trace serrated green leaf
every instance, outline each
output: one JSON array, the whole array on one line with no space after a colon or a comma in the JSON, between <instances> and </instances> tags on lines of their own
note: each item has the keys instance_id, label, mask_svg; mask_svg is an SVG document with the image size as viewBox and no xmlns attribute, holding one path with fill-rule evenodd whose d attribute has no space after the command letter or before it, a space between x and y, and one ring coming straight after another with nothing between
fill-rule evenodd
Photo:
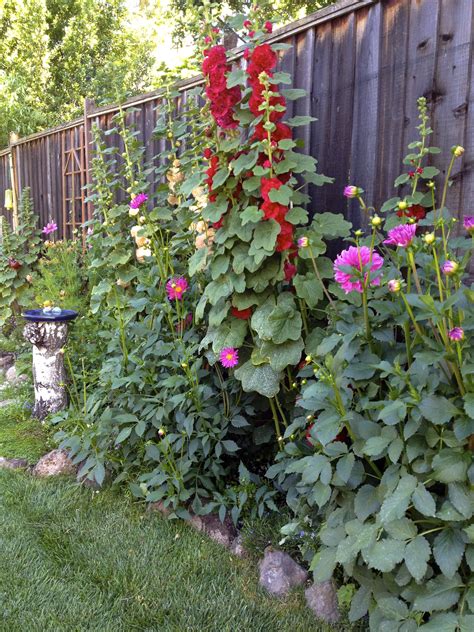
<instances>
[{"instance_id":1,"label":"serrated green leaf","mask_svg":"<svg viewBox=\"0 0 474 632\"><path fill-rule=\"evenodd\" d=\"M435 517L436 513L436 504L434 499L432 495L426 489L422 483L420 482L413 493L412 497L412 501L415 507L422 515Z\"/></svg>"},{"instance_id":2,"label":"serrated green leaf","mask_svg":"<svg viewBox=\"0 0 474 632\"><path fill-rule=\"evenodd\" d=\"M458 602L460 593L458 587L461 582L460 578L457 574L454 578L449 579L441 575L427 582L420 593L415 598L413 604L413 609L422 612L429 612L449 609Z\"/></svg>"},{"instance_id":3,"label":"serrated green leaf","mask_svg":"<svg viewBox=\"0 0 474 632\"><path fill-rule=\"evenodd\" d=\"M394 425L404 420L406 416L407 411L407 407L405 403L399 400L396 400L389 403L379 412L378 419L381 420L388 425Z\"/></svg>"},{"instance_id":4,"label":"serrated green leaf","mask_svg":"<svg viewBox=\"0 0 474 632\"><path fill-rule=\"evenodd\" d=\"M437 535L434 540L433 551L434 557L443 574L450 579L453 578L461 563L465 548L465 543L460 531L452 528L446 528Z\"/></svg>"},{"instance_id":5,"label":"serrated green leaf","mask_svg":"<svg viewBox=\"0 0 474 632\"><path fill-rule=\"evenodd\" d=\"M424 536L419 535L408 543L405 552L405 563L410 573L415 579L417 581L421 581L425 575L427 570L428 564L431 554L430 546L427 540Z\"/></svg>"},{"instance_id":6,"label":"serrated green leaf","mask_svg":"<svg viewBox=\"0 0 474 632\"><path fill-rule=\"evenodd\" d=\"M454 449L444 448L433 458L432 465L433 469L432 478L443 483L462 482L466 479L467 469L471 463L472 457L464 451L455 451Z\"/></svg>"},{"instance_id":7,"label":"serrated green leaf","mask_svg":"<svg viewBox=\"0 0 474 632\"><path fill-rule=\"evenodd\" d=\"M315 556L314 556L310 566L310 571L313 571L314 582L323 582L331 579L336 565L336 548L321 548Z\"/></svg>"},{"instance_id":8,"label":"serrated green leaf","mask_svg":"<svg viewBox=\"0 0 474 632\"><path fill-rule=\"evenodd\" d=\"M459 414L460 411L447 399L445 397L433 395L429 395L422 400L419 406L421 412L426 419L437 425L445 424L449 422L455 414Z\"/></svg>"},{"instance_id":9,"label":"serrated green leaf","mask_svg":"<svg viewBox=\"0 0 474 632\"><path fill-rule=\"evenodd\" d=\"M379 515L382 523L383 524L387 523L399 518L403 517L407 509L412 495L417 485L417 479L411 475L407 475L401 478L393 493L388 495L383 502Z\"/></svg>"},{"instance_id":10,"label":"serrated green leaf","mask_svg":"<svg viewBox=\"0 0 474 632\"><path fill-rule=\"evenodd\" d=\"M405 551L405 544L403 541L386 538L377 541L369 551L364 556L370 568L373 568L382 572L388 572L393 570L397 564L403 560Z\"/></svg>"}]
</instances>

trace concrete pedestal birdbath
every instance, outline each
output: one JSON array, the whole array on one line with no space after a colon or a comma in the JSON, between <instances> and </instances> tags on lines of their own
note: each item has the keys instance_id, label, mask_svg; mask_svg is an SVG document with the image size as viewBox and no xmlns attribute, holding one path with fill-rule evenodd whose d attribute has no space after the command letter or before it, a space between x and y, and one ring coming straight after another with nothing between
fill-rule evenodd
<instances>
[{"instance_id":1,"label":"concrete pedestal birdbath","mask_svg":"<svg viewBox=\"0 0 474 632\"><path fill-rule=\"evenodd\" d=\"M67 340L68 332L68 322L74 320L78 315L77 311L55 308L26 310L22 316L28 321L23 330L24 338L33 345L33 370L35 397L35 402L32 415L36 418L42 420L49 414L63 409L67 406L68 400L66 388L66 375L62 350Z\"/></svg>"}]
</instances>

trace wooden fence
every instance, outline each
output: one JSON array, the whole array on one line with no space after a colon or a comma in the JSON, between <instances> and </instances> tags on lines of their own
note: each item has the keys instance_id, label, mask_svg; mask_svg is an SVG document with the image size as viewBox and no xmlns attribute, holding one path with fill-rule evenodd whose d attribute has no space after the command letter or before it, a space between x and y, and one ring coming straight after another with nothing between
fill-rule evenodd
<instances>
[{"instance_id":1,"label":"wooden fence","mask_svg":"<svg viewBox=\"0 0 474 632\"><path fill-rule=\"evenodd\" d=\"M304 139L307 152L318 158L322 172L335 178L335 185L312 191L312 212L342 212L357 224L360 220L356 206L343 199L342 190L348 181L364 188L368 199L376 206L393 194L393 180L400 173L407 143L415 139L417 120L416 99L423 94L428 100L435 132L431 142L447 151L453 144L462 144L467 151L455 165L453 186L449 190L448 205L456 214L472 213L474 200L474 129L473 34L474 12L472 0L345 0L276 31L268 40L291 44L292 48L282 54L281 69L292 73L295 87L307 89L307 97L289 104L289 115L310 114L319 120L297 131ZM86 105L83 117L59 127L18 140L0 154L0 205L3 201L5 190L13 187L17 193L27 186L31 188L34 204L41 226L51 219L58 223L61 237L68 236L88 215L83 186L90 181L91 125L95 123L104 130L111 128L111 119L118 110L116 105L97 108ZM122 107L134 106L131 118L147 146L148 158L157 151L151 139L162 95L159 91L130 99ZM183 99L191 88L203 81L198 77L177 84ZM433 156L433 164L444 170L448 157L445 152L443 157ZM235 49L235 59L241 58L243 50Z\"/></svg>"}]
</instances>

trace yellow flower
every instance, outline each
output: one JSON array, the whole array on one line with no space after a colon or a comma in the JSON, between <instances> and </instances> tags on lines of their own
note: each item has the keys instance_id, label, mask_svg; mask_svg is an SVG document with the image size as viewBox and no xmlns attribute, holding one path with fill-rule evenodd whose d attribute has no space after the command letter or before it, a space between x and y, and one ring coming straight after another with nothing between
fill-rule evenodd
<instances>
[{"instance_id":1,"label":"yellow flower","mask_svg":"<svg viewBox=\"0 0 474 632\"><path fill-rule=\"evenodd\" d=\"M458 158L462 156L463 155L465 151L464 147L457 145L458 146L454 146L451 151L452 151L453 155Z\"/></svg>"},{"instance_id":2,"label":"yellow flower","mask_svg":"<svg viewBox=\"0 0 474 632\"><path fill-rule=\"evenodd\" d=\"M423 238L426 244L430 245L434 243L436 238L434 233L426 233Z\"/></svg>"},{"instance_id":3,"label":"yellow flower","mask_svg":"<svg viewBox=\"0 0 474 632\"><path fill-rule=\"evenodd\" d=\"M136 257L139 262L142 263L145 261L145 257L150 257L151 255L151 251L149 248L143 247L138 247L136 250Z\"/></svg>"}]
</instances>

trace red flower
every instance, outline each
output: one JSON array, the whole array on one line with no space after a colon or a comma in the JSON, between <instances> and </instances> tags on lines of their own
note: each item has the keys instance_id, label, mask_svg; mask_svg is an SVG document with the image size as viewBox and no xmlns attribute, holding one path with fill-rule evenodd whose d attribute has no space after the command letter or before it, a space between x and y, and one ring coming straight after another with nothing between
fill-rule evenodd
<instances>
[{"instance_id":1,"label":"red flower","mask_svg":"<svg viewBox=\"0 0 474 632\"><path fill-rule=\"evenodd\" d=\"M278 178L274 177L273 178L269 178L261 177L261 196L266 202L270 202L269 194L271 190L278 190L282 186L282 182Z\"/></svg>"},{"instance_id":2,"label":"red flower","mask_svg":"<svg viewBox=\"0 0 474 632\"><path fill-rule=\"evenodd\" d=\"M274 52L269 44L265 43L260 45L255 48L252 54L248 69L248 74L254 78L258 78L258 75L262 72L270 73L276 65L277 61L277 55L275 51Z\"/></svg>"},{"instance_id":3,"label":"red flower","mask_svg":"<svg viewBox=\"0 0 474 632\"><path fill-rule=\"evenodd\" d=\"M217 171L219 166L219 159L217 155L212 155L210 158L210 163L208 168L206 171L207 176L206 183L210 192L212 191L213 183L213 178Z\"/></svg>"},{"instance_id":4,"label":"red flower","mask_svg":"<svg viewBox=\"0 0 474 632\"><path fill-rule=\"evenodd\" d=\"M8 264L10 268L16 270L22 267L22 263L15 259L10 257L8 260Z\"/></svg>"},{"instance_id":5,"label":"red flower","mask_svg":"<svg viewBox=\"0 0 474 632\"><path fill-rule=\"evenodd\" d=\"M215 222L212 224L213 228L217 230L218 229L222 227L224 220L224 216L223 216L216 222ZM214 199L213 201L215 201Z\"/></svg>"},{"instance_id":6,"label":"red flower","mask_svg":"<svg viewBox=\"0 0 474 632\"><path fill-rule=\"evenodd\" d=\"M422 205L415 204L405 210L400 210L396 213L398 217L405 217L415 219L416 222L420 220L425 218L426 214L426 210Z\"/></svg>"},{"instance_id":7,"label":"red flower","mask_svg":"<svg viewBox=\"0 0 474 632\"><path fill-rule=\"evenodd\" d=\"M206 159L210 159L212 155L212 150L209 148L205 148L203 154Z\"/></svg>"},{"instance_id":8,"label":"red flower","mask_svg":"<svg viewBox=\"0 0 474 632\"><path fill-rule=\"evenodd\" d=\"M284 222L288 207L278 203L267 200L269 201L264 201L260 207L264 214L264 219L275 219L278 223L282 224Z\"/></svg>"},{"instance_id":9,"label":"red flower","mask_svg":"<svg viewBox=\"0 0 474 632\"><path fill-rule=\"evenodd\" d=\"M284 266L284 271L285 281L290 282L292 278L296 275L297 271L297 267L293 264L288 261L285 261Z\"/></svg>"},{"instance_id":10,"label":"red flower","mask_svg":"<svg viewBox=\"0 0 474 632\"><path fill-rule=\"evenodd\" d=\"M247 29L251 27L251 21L247 19L243 23L243 27Z\"/></svg>"},{"instance_id":11,"label":"red flower","mask_svg":"<svg viewBox=\"0 0 474 632\"><path fill-rule=\"evenodd\" d=\"M266 21L264 25L264 28L267 33L272 33L273 29L273 23L270 21Z\"/></svg>"},{"instance_id":12,"label":"red flower","mask_svg":"<svg viewBox=\"0 0 474 632\"><path fill-rule=\"evenodd\" d=\"M235 128L238 123L233 116L235 106L239 101L241 97L241 92L240 87L236 86L227 89L227 74L231 69L231 65L227 62L226 51L223 45L216 45L204 51L204 59L202 65L202 72L207 77L208 81L205 91L210 103L210 110L218 126L224 129L229 128Z\"/></svg>"},{"instance_id":13,"label":"red flower","mask_svg":"<svg viewBox=\"0 0 474 632\"><path fill-rule=\"evenodd\" d=\"M233 306L231 308L231 312L233 316L239 319L246 320L247 320L251 317L252 313L252 309L248 308L241 310Z\"/></svg>"},{"instance_id":14,"label":"red flower","mask_svg":"<svg viewBox=\"0 0 474 632\"><path fill-rule=\"evenodd\" d=\"M278 237L277 235L276 250L278 252L280 252L291 249L294 245L293 238L294 226L288 222L284 221L280 223L281 228Z\"/></svg>"}]
</instances>

